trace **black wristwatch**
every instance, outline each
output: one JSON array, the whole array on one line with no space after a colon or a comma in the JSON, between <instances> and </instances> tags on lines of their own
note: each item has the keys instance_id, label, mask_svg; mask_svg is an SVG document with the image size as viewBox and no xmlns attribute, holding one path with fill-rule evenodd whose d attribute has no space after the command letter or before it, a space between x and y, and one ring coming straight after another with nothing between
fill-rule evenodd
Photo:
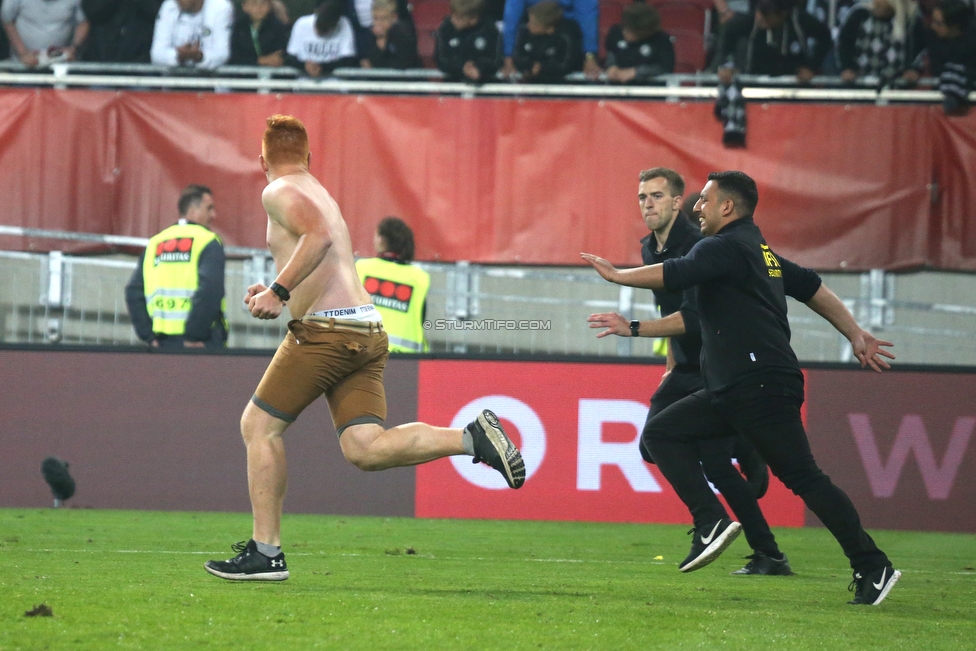
<instances>
[{"instance_id":1,"label":"black wristwatch","mask_svg":"<svg viewBox=\"0 0 976 651\"><path fill-rule=\"evenodd\" d=\"M640 321L638 320L630 320L630 329L633 337L639 337L639 333Z\"/></svg>"},{"instance_id":2,"label":"black wristwatch","mask_svg":"<svg viewBox=\"0 0 976 651\"><path fill-rule=\"evenodd\" d=\"M280 298L283 303L286 303L290 298L290 292L285 287L281 285L274 281L268 288L273 292Z\"/></svg>"}]
</instances>

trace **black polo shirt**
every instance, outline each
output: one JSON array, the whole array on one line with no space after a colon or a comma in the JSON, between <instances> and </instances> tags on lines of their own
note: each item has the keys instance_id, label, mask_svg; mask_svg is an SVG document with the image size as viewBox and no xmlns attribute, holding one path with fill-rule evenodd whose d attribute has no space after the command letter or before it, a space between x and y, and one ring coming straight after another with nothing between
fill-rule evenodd
<instances>
[{"instance_id":1,"label":"black polo shirt","mask_svg":"<svg viewBox=\"0 0 976 651\"><path fill-rule=\"evenodd\" d=\"M700 359L702 344L695 291L693 288L683 291L652 290L663 317L681 311L686 330L685 334L670 337L670 344L676 365L674 370L696 372L700 370ZM659 263L686 255L702 237L700 230L689 222L682 212L674 216L674 222L661 253L656 252L657 242L652 232L641 240L643 262L648 265Z\"/></svg>"},{"instance_id":2,"label":"black polo shirt","mask_svg":"<svg viewBox=\"0 0 976 651\"><path fill-rule=\"evenodd\" d=\"M753 376L774 372L802 375L797 359L790 345L790 330L787 317L786 294L804 303L813 297L822 281L816 273L775 255L766 244L759 229L751 218L741 218L727 225L714 236L700 240L685 257L665 261L663 269L665 286L670 292L696 287L702 340L701 367L706 388L714 392L721 391Z\"/></svg>"}]
</instances>

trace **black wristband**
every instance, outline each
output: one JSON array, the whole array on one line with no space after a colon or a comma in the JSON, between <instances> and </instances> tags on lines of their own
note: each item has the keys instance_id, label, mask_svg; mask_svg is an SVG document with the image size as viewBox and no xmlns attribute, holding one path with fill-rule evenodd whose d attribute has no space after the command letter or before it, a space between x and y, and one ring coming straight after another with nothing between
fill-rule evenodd
<instances>
[{"instance_id":1,"label":"black wristband","mask_svg":"<svg viewBox=\"0 0 976 651\"><path fill-rule=\"evenodd\" d=\"M630 329L633 337L639 337L639 333L640 321L638 320L630 320Z\"/></svg>"},{"instance_id":2,"label":"black wristband","mask_svg":"<svg viewBox=\"0 0 976 651\"><path fill-rule=\"evenodd\" d=\"M281 285L274 281L268 288L279 297L283 303L287 302L290 298L290 293L285 287Z\"/></svg>"}]
</instances>

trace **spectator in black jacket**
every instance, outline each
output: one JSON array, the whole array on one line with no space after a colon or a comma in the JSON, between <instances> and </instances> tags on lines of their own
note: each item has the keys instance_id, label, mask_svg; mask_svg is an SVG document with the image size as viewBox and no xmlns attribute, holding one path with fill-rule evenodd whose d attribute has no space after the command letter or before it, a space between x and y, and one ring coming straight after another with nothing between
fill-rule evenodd
<instances>
[{"instance_id":1,"label":"spectator in black jacket","mask_svg":"<svg viewBox=\"0 0 976 651\"><path fill-rule=\"evenodd\" d=\"M964 65L969 73L976 71L976 30L971 7L962 0L944 0L933 11L932 28L936 36L930 44L928 49L929 63L932 74L937 76L943 74L946 64L951 62Z\"/></svg>"},{"instance_id":2,"label":"spectator in black jacket","mask_svg":"<svg viewBox=\"0 0 976 651\"><path fill-rule=\"evenodd\" d=\"M528 8L528 22L519 29L513 54L513 63L525 82L551 83L561 83L567 74L581 70L583 57L581 33L577 23L564 18L562 7L553 0L544 0Z\"/></svg>"},{"instance_id":3,"label":"spectator in black jacket","mask_svg":"<svg viewBox=\"0 0 976 651\"><path fill-rule=\"evenodd\" d=\"M970 6L963 0L943 0L932 10L931 30L926 47L915 60L913 67L905 76L908 81L916 82L927 60L929 74L939 78L939 89L943 94L946 114L965 113L968 105L968 95L976 79L976 26Z\"/></svg>"},{"instance_id":4,"label":"spectator in black jacket","mask_svg":"<svg viewBox=\"0 0 976 651\"><path fill-rule=\"evenodd\" d=\"M81 52L81 60L99 62L149 63L154 24L163 0L82 0L81 7L90 24L90 31Z\"/></svg>"},{"instance_id":5,"label":"spectator in black jacket","mask_svg":"<svg viewBox=\"0 0 976 651\"><path fill-rule=\"evenodd\" d=\"M972 72L976 71L976 24L973 19L972 10L964 0L943 0L932 10L931 32L923 49L913 63L912 68L916 74L910 77L910 81L916 81L926 69L931 76L938 77L942 74L946 63L952 61L963 64Z\"/></svg>"},{"instance_id":6,"label":"spectator in black jacket","mask_svg":"<svg viewBox=\"0 0 976 651\"><path fill-rule=\"evenodd\" d=\"M607 56L607 76L610 81L624 83L647 83L657 76L674 72L675 54L670 35L661 29L660 13L653 6L642 3L634 3L623 10L621 23L611 28L605 40Z\"/></svg>"},{"instance_id":7,"label":"spectator in black jacket","mask_svg":"<svg viewBox=\"0 0 976 651\"><path fill-rule=\"evenodd\" d=\"M396 0L372 0L372 24L371 28L372 40L367 40L365 56L361 61L362 68L408 69L421 67L417 46L417 39L413 26L400 20Z\"/></svg>"},{"instance_id":8,"label":"spectator in black jacket","mask_svg":"<svg viewBox=\"0 0 976 651\"><path fill-rule=\"evenodd\" d=\"M909 9L907 0L872 0L871 4L861 4L850 10L841 28L837 45L842 78L851 83L860 76L875 76L886 82L901 75L915 56L912 23L914 15Z\"/></svg>"},{"instance_id":9,"label":"spectator in black jacket","mask_svg":"<svg viewBox=\"0 0 976 651\"><path fill-rule=\"evenodd\" d=\"M796 5L795 0L757 0L754 16L736 15L728 22L719 48L720 78L725 85L732 81L732 67L745 74L780 76L785 75L796 75L798 81L807 82L820 70L825 58L832 46L831 33L825 25Z\"/></svg>"},{"instance_id":10,"label":"spectator in black jacket","mask_svg":"<svg viewBox=\"0 0 976 651\"><path fill-rule=\"evenodd\" d=\"M229 63L233 65L241 65L280 66L284 65L284 54L289 40L290 30L278 17L272 9L271 0L244 0L241 6L241 12L236 17L231 36L231 53Z\"/></svg>"},{"instance_id":11,"label":"spectator in black jacket","mask_svg":"<svg viewBox=\"0 0 976 651\"><path fill-rule=\"evenodd\" d=\"M460 81L483 82L494 78L501 64L501 42L499 33L495 25L482 17L483 7L483 0L450 0L450 14L442 23L435 33L435 47L434 56L437 66L445 75L448 81Z\"/></svg>"}]
</instances>

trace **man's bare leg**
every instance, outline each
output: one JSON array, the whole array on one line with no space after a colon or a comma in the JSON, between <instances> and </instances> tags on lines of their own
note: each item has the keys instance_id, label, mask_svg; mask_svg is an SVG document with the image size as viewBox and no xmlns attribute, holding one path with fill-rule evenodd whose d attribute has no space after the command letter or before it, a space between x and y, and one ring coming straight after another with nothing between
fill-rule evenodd
<instances>
[{"instance_id":1,"label":"man's bare leg","mask_svg":"<svg viewBox=\"0 0 976 651\"><path fill-rule=\"evenodd\" d=\"M465 450L462 442L463 430L459 428L449 428L435 427L424 423L414 422L387 429L378 424L359 424L346 428L340 438L340 445L345 458L358 468L369 471L381 470L394 467L415 465L447 456L465 454Z\"/></svg>"},{"instance_id":2,"label":"man's bare leg","mask_svg":"<svg viewBox=\"0 0 976 651\"><path fill-rule=\"evenodd\" d=\"M416 465L447 456L465 454L472 455L475 462L481 461L498 470L505 478L510 487L519 488L525 480L525 468L521 454L505 433L495 414L484 409L479 416L464 429L435 427L421 422L410 423L384 430L379 424L360 424L346 428L339 439L344 456L357 467L364 470L381 470L393 467Z\"/></svg>"},{"instance_id":3,"label":"man's bare leg","mask_svg":"<svg viewBox=\"0 0 976 651\"><path fill-rule=\"evenodd\" d=\"M280 523L287 483L287 467L282 435L290 423L275 418L249 401L241 419L241 431L247 450L248 483L253 515L253 537L251 541L232 546L239 555L226 561L208 561L204 567L210 573L227 580L278 581L290 578L284 555L280 549Z\"/></svg>"},{"instance_id":4,"label":"man's bare leg","mask_svg":"<svg viewBox=\"0 0 976 651\"><path fill-rule=\"evenodd\" d=\"M419 422L402 425L386 430L380 424L361 424L346 428L340 438L340 446L346 459L362 470L380 470L393 467L415 465L451 455L468 454L498 470L512 488L519 488L525 480L525 467L521 454L505 433L495 414L484 409L465 429L435 427ZM286 461L282 435L288 425L249 402L241 421L241 430L247 449L249 489L254 519L253 540L233 547L239 555L227 561L208 561L205 565L207 571L221 578L232 580L280 581L290 577L280 546L280 522L287 481Z\"/></svg>"},{"instance_id":5,"label":"man's bare leg","mask_svg":"<svg viewBox=\"0 0 976 651\"><path fill-rule=\"evenodd\" d=\"M282 436L289 423L274 417L258 407L252 402L248 402L241 419L241 431L247 450L247 468L249 492L253 516L253 540L276 546L280 545L280 524L287 484L287 468L285 451Z\"/></svg>"}]
</instances>

